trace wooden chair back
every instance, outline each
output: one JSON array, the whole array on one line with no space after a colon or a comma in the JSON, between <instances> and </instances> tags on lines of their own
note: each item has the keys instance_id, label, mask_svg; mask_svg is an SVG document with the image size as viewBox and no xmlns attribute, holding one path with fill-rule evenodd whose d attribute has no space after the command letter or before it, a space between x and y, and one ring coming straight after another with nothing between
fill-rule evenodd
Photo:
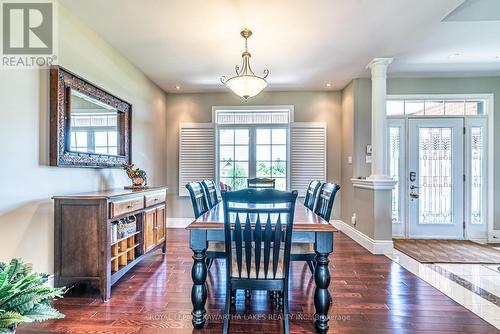
<instances>
[{"instance_id":1,"label":"wooden chair back","mask_svg":"<svg viewBox=\"0 0 500 334\"><path fill-rule=\"evenodd\" d=\"M325 220L329 221L333 206L335 196L340 187L338 184L332 183L324 183L319 190L319 194L317 198L316 206L314 212Z\"/></svg>"},{"instance_id":2,"label":"wooden chair back","mask_svg":"<svg viewBox=\"0 0 500 334\"><path fill-rule=\"evenodd\" d=\"M312 182L311 180L307 188L306 193L304 200L304 205L311 210L313 210L318 191L321 186L321 182L318 180L313 180Z\"/></svg>"},{"instance_id":3,"label":"wooden chair back","mask_svg":"<svg viewBox=\"0 0 500 334\"><path fill-rule=\"evenodd\" d=\"M191 200L195 217L197 218L206 213L209 209L206 196L204 191L200 182L192 182L185 185L190 195Z\"/></svg>"},{"instance_id":4,"label":"wooden chair back","mask_svg":"<svg viewBox=\"0 0 500 334\"><path fill-rule=\"evenodd\" d=\"M288 280L288 271L290 259L290 252L295 204L298 192L286 192L273 189L244 189L233 192L223 192L225 241L226 245L226 259L227 279L248 280L248 288L252 287L250 281L279 280L285 285Z\"/></svg>"},{"instance_id":5,"label":"wooden chair back","mask_svg":"<svg viewBox=\"0 0 500 334\"><path fill-rule=\"evenodd\" d=\"M250 188L269 189L267 188L274 189L275 187L275 179L267 178L249 178L251 179L247 179L247 187Z\"/></svg>"},{"instance_id":6,"label":"wooden chair back","mask_svg":"<svg viewBox=\"0 0 500 334\"><path fill-rule=\"evenodd\" d=\"M219 203L219 200L217 188L215 182L212 180L203 180L201 183L202 187L203 187L207 197L207 200L209 208L212 208Z\"/></svg>"}]
</instances>

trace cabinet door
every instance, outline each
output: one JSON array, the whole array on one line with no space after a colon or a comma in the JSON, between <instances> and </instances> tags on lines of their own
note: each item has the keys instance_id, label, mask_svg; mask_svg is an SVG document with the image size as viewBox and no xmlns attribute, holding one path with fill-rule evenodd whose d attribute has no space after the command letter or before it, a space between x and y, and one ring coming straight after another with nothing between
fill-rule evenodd
<instances>
[{"instance_id":1,"label":"cabinet door","mask_svg":"<svg viewBox=\"0 0 500 334\"><path fill-rule=\"evenodd\" d=\"M144 249L145 253L155 247L156 231L155 227L156 223L156 209L151 209L153 210L149 210L145 211L144 222Z\"/></svg>"},{"instance_id":2,"label":"cabinet door","mask_svg":"<svg viewBox=\"0 0 500 334\"><path fill-rule=\"evenodd\" d=\"M157 234L156 243L157 245L163 243L165 240L166 235L165 234L165 216L166 212L164 204L156 209L157 210L156 215L156 230Z\"/></svg>"}]
</instances>

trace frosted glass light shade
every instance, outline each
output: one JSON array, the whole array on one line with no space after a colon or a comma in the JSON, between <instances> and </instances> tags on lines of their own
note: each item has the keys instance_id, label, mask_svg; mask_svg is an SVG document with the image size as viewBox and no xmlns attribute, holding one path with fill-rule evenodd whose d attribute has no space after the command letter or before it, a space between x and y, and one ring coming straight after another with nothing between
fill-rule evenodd
<instances>
[{"instance_id":1,"label":"frosted glass light shade","mask_svg":"<svg viewBox=\"0 0 500 334\"><path fill-rule=\"evenodd\" d=\"M242 75L240 76L236 76L227 80L226 84L234 93L243 98L247 99L256 95L260 93L263 89L267 87L267 82L265 79L255 76Z\"/></svg>"}]
</instances>

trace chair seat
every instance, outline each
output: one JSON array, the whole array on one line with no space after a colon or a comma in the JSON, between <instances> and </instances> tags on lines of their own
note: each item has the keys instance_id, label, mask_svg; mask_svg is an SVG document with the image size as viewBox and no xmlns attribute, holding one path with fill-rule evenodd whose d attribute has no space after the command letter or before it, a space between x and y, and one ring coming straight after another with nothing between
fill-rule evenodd
<instances>
[{"instance_id":1,"label":"chair seat","mask_svg":"<svg viewBox=\"0 0 500 334\"><path fill-rule=\"evenodd\" d=\"M300 243L292 242L291 249L291 254L315 254L314 247L314 243Z\"/></svg>"},{"instance_id":2,"label":"chair seat","mask_svg":"<svg viewBox=\"0 0 500 334\"><path fill-rule=\"evenodd\" d=\"M209 241L208 244L207 252L225 252L225 242L223 241Z\"/></svg>"},{"instance_id":3,"label":"chair seat","mask_svg":"<svg viewBox=\"0 0 500 334\"><path fill-rule=\"evenodd\" d=\"M248 278L253 279L257 278L256 270L256 266L254 257L254 253L252 250L252 258L251 262L250 277L247 273L246 262L246 257L244 251L242 255L241 278L243 279ZM284 249L280 249L279 259L275 279L284 279L283 257L284 259ZM236 250L234 247L232 250L232 271L231 278L240 278L238 269L237 260ZM267 279L273 279L273 252L271 248L270 255ZM265 279L264 266L264 253L262 250L259 268L259 274L258 278Z\"/></svg>"}]
</instances>

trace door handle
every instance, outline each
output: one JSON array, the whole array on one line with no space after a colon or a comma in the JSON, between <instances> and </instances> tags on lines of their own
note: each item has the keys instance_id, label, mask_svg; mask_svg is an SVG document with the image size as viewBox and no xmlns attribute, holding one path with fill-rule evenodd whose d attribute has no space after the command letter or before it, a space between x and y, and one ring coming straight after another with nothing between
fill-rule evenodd
<instances>
[{"instance_id":1,"label":"door handle","mask_svg":"<svg viewBox=\"0 0 500 334\"><path fill-rule=\"evenodd\" d=\"M419 198L419 194L416 193L412 191L410 194L409 194L412 199L413 201L413 199L417 199Z\"/></svg>"},{"instance_id":2,"label":"door handle","mask_svg":"<svg viewBox=\"0 0 500 334\"><path fill-rule=\"evenodd\" d=\"M419 186L411 185L410 188L412 190L419 188L421 188Z\"/></svg>"}]
</instances>

